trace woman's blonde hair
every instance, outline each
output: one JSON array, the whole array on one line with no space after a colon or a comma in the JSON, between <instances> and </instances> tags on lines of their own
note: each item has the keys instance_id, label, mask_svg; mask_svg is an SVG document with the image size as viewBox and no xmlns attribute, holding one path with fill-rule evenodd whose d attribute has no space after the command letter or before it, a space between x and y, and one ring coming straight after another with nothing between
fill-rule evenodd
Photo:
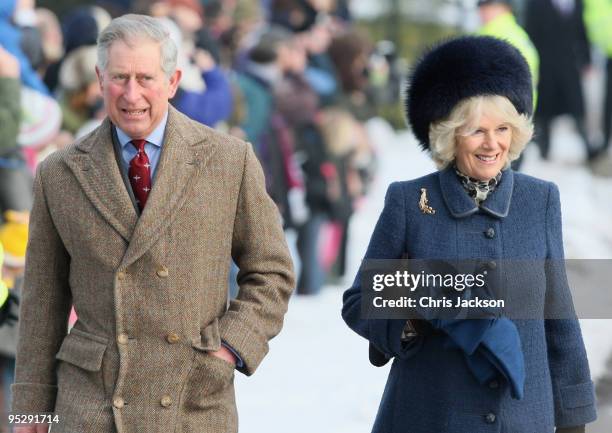
<instances>
[{"instance_id":1,"label":"woman's blonde hair","mask_svg":"<svg viewBox=\"0 0 612 433\"><path fill-rule=\"evenodd\" d=\"M455 150L458 136L468 136L479 127L478 123L483 113L502 119L512 129L512 138L508 154L507 166L518 157L533 136L533 125L531 119L527 115L519 114L513 104L505 97L497 95L481 96L467 98L456 105L447 118L431 124L429 129L432 157L439 169L443 169L455 160Z\"/></svg>"}]
</instances>

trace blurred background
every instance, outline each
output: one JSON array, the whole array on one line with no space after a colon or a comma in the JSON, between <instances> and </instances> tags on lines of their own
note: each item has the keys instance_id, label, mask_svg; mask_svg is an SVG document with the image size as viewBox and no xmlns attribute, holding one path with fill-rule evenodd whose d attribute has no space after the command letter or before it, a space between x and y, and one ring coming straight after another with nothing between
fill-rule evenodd
<instances>
[{"instance_id":1,"label":"blurred background","mask_svg":"<svg viewBox=\"0 0 612 433\"><path fill-rule=\"evenodd\" d=\"M424 48L453 35L476 33L501 37L516 45L528 60L534 79L536 136L513 168L558 183L561 192L566 257L576 259L612 259L612 162L609 150L612 126L612 0L520 0L512 1L438 0L0 0L0 242L4 250L2 308L0 334L0 411L6 413L11 397L19 295L25 259L32 176L40 160L93 130L106 117L94 70L96 37L113 17L132 11L160 17L178 46L183 79L172 105L195 120L251 142L264 168L269 193L278 206L300 278L281 335L272 341L270 354L253 377L237 376L236 383L241 433L279 432L369 433L388 371L368 364L367 342L351 332L340 319L341 295L352 282L383 204L384 193L390 182L415 178L436 170L428 156L420 151L405 122L402 100L411 66ZM598 396L600 419L586 429L592 433L612 432L612 320L580 318ZM601 290L610 290L610 281L601 281ZM9 431L3 415L0 431ZM230 280L232 297L239 290Z\"/></svg>"}]
</instances>

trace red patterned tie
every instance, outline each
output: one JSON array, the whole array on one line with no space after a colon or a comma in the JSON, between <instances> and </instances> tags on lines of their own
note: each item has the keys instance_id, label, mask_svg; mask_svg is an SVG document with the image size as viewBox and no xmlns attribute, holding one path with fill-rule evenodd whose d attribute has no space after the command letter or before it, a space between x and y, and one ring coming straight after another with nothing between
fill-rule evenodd
<instances>
[{"instance_id":1,"label":"red patterned tie","mask_svg":"<svg viewBox=\"0 0 612 433\"><path fill-rule=\"evenodd\" d=\"M142 139L138 139L130 141L138 151L137 155L130 161L128 174L130 181L138 206L141 211L144 209L151 187L151 180L149 159L144 149L146 140Z\"/></svg>"}]
</instances>

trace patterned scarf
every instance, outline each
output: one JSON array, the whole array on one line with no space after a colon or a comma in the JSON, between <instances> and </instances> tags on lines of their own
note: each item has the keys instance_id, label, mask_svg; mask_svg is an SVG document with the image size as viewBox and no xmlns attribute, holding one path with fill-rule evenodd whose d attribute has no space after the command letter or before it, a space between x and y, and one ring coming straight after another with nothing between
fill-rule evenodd
<instances>
[{"instance_id":1,"label":"patterned scarf","mask_svg":"<svg viewBox=\"0 0 612 433\"><path fill-rule=\"evenodd\" d=\"M478 180L470 177L461 172L455 165L454 168L457 175L464 188L475 201L477 205L480 205L497 187L501 179L502 175L501 171L493 178L487 181Z\"/></svg>"}]
</instances>

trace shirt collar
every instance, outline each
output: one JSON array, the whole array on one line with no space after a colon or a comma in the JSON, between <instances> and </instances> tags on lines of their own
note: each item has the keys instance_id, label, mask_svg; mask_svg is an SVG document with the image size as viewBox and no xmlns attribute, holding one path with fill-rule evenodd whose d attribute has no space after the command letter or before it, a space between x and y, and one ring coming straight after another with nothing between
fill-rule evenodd
<instances>
[{"instance_id":1,"label":"shirt collar","mask_svg":"<svg viewBox=\"0 0 612 433\"><path fill-rule=\"evenodd\" d=\"M456 218L462 218L473 214L477 212L479 208L474 201L465 190L458 178L452 165L440 172L439 180L443 197L446 204L451 214ZM512 169L508 168L503 171L503 181L499 183L494 194L493 194L480 204L480 209L485 212L495 217L502 218L508 215L514 183Z\"/></svg>"},{"instance_id":2,"label":"shirt collar","mask_svg":"<svg viewBox=\"0 0 612 433\"><path fill-rule=\"evenodd\" d=\"M145 138L147 142L161 148L162 144L168 117L168 112L167 110L162 120L158 125L151 133L150 135ZM132 139L123 131L115 125L118 140L122 148L124 148L130 143Z\"/></svg>"}]
</instances>

